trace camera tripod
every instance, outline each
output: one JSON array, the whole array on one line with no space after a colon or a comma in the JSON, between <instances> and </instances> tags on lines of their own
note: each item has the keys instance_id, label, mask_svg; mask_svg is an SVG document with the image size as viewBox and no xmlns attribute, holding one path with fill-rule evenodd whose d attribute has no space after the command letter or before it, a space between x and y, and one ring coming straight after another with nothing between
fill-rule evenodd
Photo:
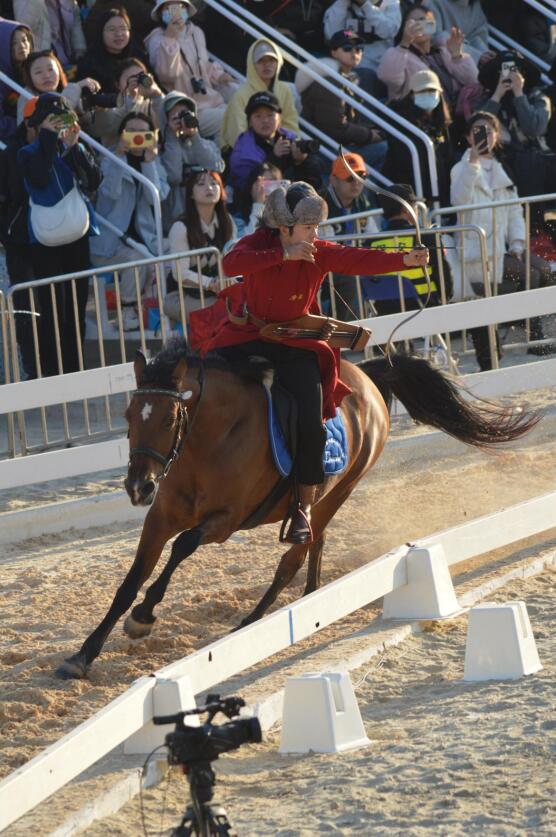
<instances>
[{"instance_id":1,"label":"camera tripod","mask_svg":"<svg viewBox=\"0 0 556 837\"><path fill-rule=\"evenodd\" d=\"M172 832L172 837L189 837L193 835L197 837L237 837L237 833L232 827L228 819L226 811L222 806L210 804L213 797L213 790L215 782L215 774L212 769L209 761L195 763L188 766L187 771L191 796L191 803L187 808L179 825Z\"/></svg>"}]
</instances>

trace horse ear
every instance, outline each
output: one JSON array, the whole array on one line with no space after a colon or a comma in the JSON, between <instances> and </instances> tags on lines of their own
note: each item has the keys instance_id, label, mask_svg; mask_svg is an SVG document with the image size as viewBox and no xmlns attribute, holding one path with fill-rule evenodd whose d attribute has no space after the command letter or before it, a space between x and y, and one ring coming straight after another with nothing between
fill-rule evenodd
<instances>
[{"instance_id":1,"label":"horse ear","mask_svg":"<svg viewBox=\"0 0 556 837\"><path fill-rule=\"evenodd\" d=\"M179 392L183 391L185 387L185 381L188 371L187 358L181 358L177 363L172 373L172 378L174 383L175 389Z\"/></svg>"},{"instance_id":2,"label":"horse ear","mask_svg":"<svg viewBox=\"0 0 556 837\"><path fill-rule=\"evenodd\" d=\"M140 349L136 350L136 354L134 362L134 372L137 386L139 387L144 370L147 364L146 358Z\"/></svg>"}]
</instances>

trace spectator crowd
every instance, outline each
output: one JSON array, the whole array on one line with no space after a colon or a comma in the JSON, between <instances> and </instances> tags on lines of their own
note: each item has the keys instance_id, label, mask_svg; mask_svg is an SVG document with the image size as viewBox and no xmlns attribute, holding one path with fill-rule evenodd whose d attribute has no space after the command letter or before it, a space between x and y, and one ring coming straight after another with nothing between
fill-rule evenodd
<instances>
[{"instance_id":1,"label":"spectator crowd","mask_svg":"<svg viewBox=\"0 0 556 837\"><path fill-rule=\"evenodd\" d=\"M294 73L277 39L251 36L203 2L184 0L14 0L0 3L0 235L11 285L123 263L119 286L123 329L135 332L144 313L137 297L149 286L150 268L132 266L138 259L159 254L153 190L160 196L165 253L212 247L224 252L238 237L256 229L269 193L280 184L306 180L327 200L331 219L381 207L383 215L370 217L361 231L353 221L329 225L329 234L384 232L383 246L390 246L390 230L410 230L412 218L388 201L380 203L320 141L303 133L305 125L343 147L353 171L381 183L397 183L393 190L411 203L446 206L473 205L465 220L486 231L491 277L501 294L525 288L525 263L531 264L531 288L554 283L550 260L556 261L556 232L547 216L554 202L532 203L530 254L523 210L517 203L487 211L482 203L556 192L556 48L549 19L522 0L509 0L502 6L493 0L310 0L238 0L239 4L310 54ZM87 284L67 280L37 291L41 369L36 368L33 328L24 312L16 316L17 336L27 377L78 370L86 327ZM164 312L175 322L218 292L217 259L205 255L199 264L184 258L164 278ZM449 265L440 251L432 258L426 295L421 277L406 275L411 292L404 307L443 303L453 293ZM322 307L350 320L358 299L352 277L336 275L337 300L324 285ZM475 236L464 234L468 293L481 296L486 290ZM385 284L371 279L363 287L380 314L396 309L401 300L382 295ZM472 335L480 368L489 369L488 335L477 328ZM515 49L494 50L489 39L489 23L516 42ZM85 132L111 153L101 154L83 139ZM542 322L532 323L532 337L544 340ZM529 53L551 67L545 76ZM29 304L20 294L15 307L24 310ZM407 129L408 123L420 130L421 140ZM60 346L51 338L57 321ZM421 170L421 184L415 179L415 162ZM532 350L552 351L546 343ZM416 158L406 139L415 141ZM438 177L431 171L431 152Z\"/></svg>"}]
</instances>

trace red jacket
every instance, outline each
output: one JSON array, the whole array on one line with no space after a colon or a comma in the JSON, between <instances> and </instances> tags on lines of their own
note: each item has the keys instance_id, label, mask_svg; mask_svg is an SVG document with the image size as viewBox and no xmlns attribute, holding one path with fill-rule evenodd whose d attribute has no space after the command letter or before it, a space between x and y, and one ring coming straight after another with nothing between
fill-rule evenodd
<instances>
[{"instance_id":1,"label":"red jacket","mask_svg":"<svg viewBox=\"0 0 556 837\"><path fill-rule=\"evenodd\" d=\"M227 317L223 297L231 296L235 304L247 303L247 308L255 317L269 323L287 321L309 313L320 313L317 300L318 290L329 271L345 275L384 275L404 268L403 253L384 253L375 249L355 248L319 240L315 241L316 251L314 264L303 260L284 261L279 235L263 228L241 239L223 259L224 272L228 276L243 276L243 282L221 293L219 301L209 308L191 313L191 338L193 347L201 349L202 355L211 350L259 339L259 328L251 323L241 326L231 323ZM316 352L323 382L323 418L333 417L343 397L351 391L338 377L340 353L321 340L282 340L287 345ZM211 333L207 335L207 326L210 322Z\"/></svg>"}]
</instances>

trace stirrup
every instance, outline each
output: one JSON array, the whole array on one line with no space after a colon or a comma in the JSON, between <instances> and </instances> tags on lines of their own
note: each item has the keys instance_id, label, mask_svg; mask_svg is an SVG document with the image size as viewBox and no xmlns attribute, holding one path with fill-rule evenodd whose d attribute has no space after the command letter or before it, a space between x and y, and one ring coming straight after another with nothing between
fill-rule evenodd
<instances>
[{"instance_id":1,"label":"stirrup","mask_svg":"<svg viewBox=\"0 0 556 837\"><path fill-rule=\"evenodd\" d=\"M297 545L311 544L313 541L313 534L310 521L304 511L300 502L297 502L288 510L281 527L279 535L279 542ZM284 532L288 523L290 524L287 533Z\"/></svg>"}]
</instances>

